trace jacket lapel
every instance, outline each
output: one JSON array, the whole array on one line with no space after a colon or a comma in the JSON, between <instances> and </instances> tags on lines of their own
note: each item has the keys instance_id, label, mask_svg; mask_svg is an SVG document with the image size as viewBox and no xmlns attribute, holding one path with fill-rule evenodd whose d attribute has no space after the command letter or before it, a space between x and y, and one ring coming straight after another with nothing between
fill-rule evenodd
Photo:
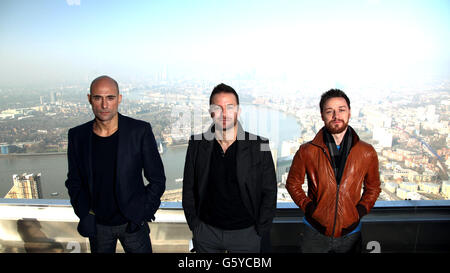
<instances>
[{"instance_id":1,"label":"jacket lapel","mask_svg":"<svg viewBox=\"0 0 450 273\"><path fill-rule=\"evenodd\" d=\"M85 168L87 171L87 181L89 188L89 193L92 201L93 199L93 178L92 157L92 144L93 130L93 126L94 120L90 121L92 122L89 122L86 128L86 132L84 142L85 140L86 145L84 145L85 152L84 153L87 157L84 161L86 165L85 164Z\"/></svg>"},{"instance_id":2,"label":"jacket lapel","mask_svg":"<svg viewBox=\"0 0 450 273\"><path fill-rule=\"evenodd\" d=\"M251 161L249 147L250 145L249 140L245 140L245 133L239 123L237 142L239 140L237 147L236 160L237 168L236 166L237 177L239 185L241 192L245 192L245 185L250 169L250 165L249 165Z\"/></svg>"},{"instance_id":3,"label":"jacket lapel","mask_svg":"<svg viewBox=\"0 0 450 273\"><path fill-rule=\"evenodd\" d=\"M198 164L196 164L196 169L197 168L196 172L202 176L198 178L199 183L198 187L199 185L200 196L204 196L204 194L206 190L206 186L208 183L209 177L210 161L214 143L213 140L202 139L199 144L197 159ZM205 198L201 198L202 201Z\"/></svg>"},{"instance_id":4,"label":"jacket lapel","mask_svg":"<svg viewBox=\"0 0 450 273\"><path fill-rule=\"evenodd\" d=\"M123 168L119 168L119 166L123 166L122 161L124 157L124 147L126 146L124 142L127 138L126 135L129 131L127 127L127 123L126 123L124 118L123 117L119 112L118 114L118 129L119 127L118 137L116 165L116 183L119 184L121 180L121 176L120 170ZM117 190L120 187L116 187Z\"/></svg>"},{"instance_id":5,"label":"jacket lapel","mask_svg":"<svg viewBox=\"0 0 450 273\"><path fill-rule=\"evenodd\" d=\"M249 212L254 213L252 209L251 201L253 200L248 199L252 197L247 194L247 186L246 186L250 172L258 170L251 170L252 157L250 147L251 146L248 134L247 135L240 124L239 124L237 137L237 141L239 141L237 146L236 161L237 166L236 167L237 178L242 200L244 204Z\"/></svg>"},{"instance_id":6,"label":"jacket lapel","mask_svg":"<svg viewBox=\"0 0 450 273\"><path fill-rule=\"evenodd\" d=\"M311 143L322 150L326 159L328 163L325 168L329 170L328 171L329 179L335 183L337 185L336 177L334 173L333 165L331 161L331 155L324 141L324 133L325 127L322 127L320 131L316 134L315 138L311 141Z\"/></svg>"},{"instance_id":7,"label":"jacket lapel","mask_svg":"<svg viewBox=\"0 0 450 273\"><path fill-rule=\"evenodd\" d=\"M331 161L331 156L328 148L323 139L323 135L324 133L325 127L322 127L322 128L311 142L312 144L322 148L327 158L329 163L330 173L334 174L334 173ZM355 146L359 141L359 136L358 136L353 128L349 126L351 130L352 136L352 140L351 147ZM345 177L347 166L350 164L347 164L351 155L352 155L352 150L350 149L349 153L348 153L345 165L342 172L341 181L343 181L346 176ZM335 183L337 184L336 178L333 174L330 178L334 179Z\"/></svg>"},{"instance_id":8,"label":"jacket lapel","mask_svg":"<svg viewBox=\"0 0 450 273\"><path fill-rule=\"evenodd\" d=\"M250 202L249 197L247 193L246 186L250 172L257 171L250 169L251 160L250 151L250 145L249 140L245 141L239 141L238 143L236 157L236 162L237 166L236 167L237 179L241 195L243 202L249 211L252 212L252 210L250 206Z\"/></svg>"}]
</instances>

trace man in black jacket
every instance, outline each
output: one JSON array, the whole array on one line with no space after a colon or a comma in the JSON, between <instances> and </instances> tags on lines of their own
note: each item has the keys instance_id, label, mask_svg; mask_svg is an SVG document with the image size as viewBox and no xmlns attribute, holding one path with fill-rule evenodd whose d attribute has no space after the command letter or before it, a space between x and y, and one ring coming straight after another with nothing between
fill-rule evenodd
<instances>
[{"instance_id":1,"label":"man in black jacket","mask_svg":"<svg viewBox=\"0 0 450 273\"><path fill-rule=\"evenodd\" d=\"M80 219L78 226L79 233L90 240L91 252L115 252L118 238L126 252L136 252L147 253L152 252L149 234L150 230L147 221L154 221L154 215L160 204L160 199L165 189L165 177L163 165L157 149L156 142L149 123L124 116L118 113L118 107L122 98L116 81L108 76L102 76L95 79L91 84L88 98L95 116L94 120L68 130L68 173L66 183L72 205L76 214ZM149 184L144 185L142 174L142 169Z\"/></svg>"},{"instance_id":2,"label":"man in black jacket","mask_svg":"<svg viewBox=\"0 0 450 273\"><path fill-rule=\"evenodd\" d=\"M261 238L269 238L273 218L275 213L277 193L276 176L268 140L244 131L238 121L240 112L238 95L233 88L224 84L220 84L214 88L210 97L210 113L214 123L205 133L191 137L187 151L184 171L183 192L183 207L188 224L193 233L193 242L196 252L245 252L256 253L261 251Z\"/></svg>"}]
</instances>

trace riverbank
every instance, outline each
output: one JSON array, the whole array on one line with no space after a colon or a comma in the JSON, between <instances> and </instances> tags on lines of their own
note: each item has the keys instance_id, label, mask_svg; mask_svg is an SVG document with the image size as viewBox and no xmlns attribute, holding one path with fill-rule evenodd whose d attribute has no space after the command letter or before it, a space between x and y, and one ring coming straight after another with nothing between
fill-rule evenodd
<instances>
[{"instance_id":1,"label":"riverbank","mask_svg":"<svg viewBox=\"0 0 450 273\"><path fill-rule=\"evenodd\" d=\"M67 155L67 152L50 152L48 153L16 153L4 154L0 154L0 157L7 157L24 156L44 156L61 155Z\"/></svg>"}]
</instances>

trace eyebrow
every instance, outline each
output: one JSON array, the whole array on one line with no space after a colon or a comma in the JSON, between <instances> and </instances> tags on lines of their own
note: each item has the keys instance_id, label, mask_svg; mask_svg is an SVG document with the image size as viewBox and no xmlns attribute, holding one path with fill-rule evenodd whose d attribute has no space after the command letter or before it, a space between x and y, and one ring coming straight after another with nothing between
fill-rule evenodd
<instances>
[{"instance_id":1,"label":"eyebrow","mask_svg":"<svg viewBox=\"0 0 450 273\"><path fill-rule=\"evenodd\" d=\"M96 98L105 97L117 97L117 95L108 95L104 96L98 95L93 95L91 96Z\"/></svg>"},{"instance_id":2,"label":"eyebrow","mask_svg":"<svg viewBox=\"0 0 450 273\"><path fill-rule=\"evenodd\" d=\"M224 104L224 106L231 106L229 105L235 106L239 106L237 104L229 103L228 104ZM222 107L222 105L215 104L211 104L211 106L215 106Z\"/></svg>"},{"instance_id":3,"label":"eyebrow","mask_svg":"<svg viewBox=\"0 0 450 273\"><path fill-rule=\"evenodd\" d=\"M340 110L349 109L345 106L338 106L338 108L336 109ZM331 111L329 110L334 110L334 108L329 107L327 108L326 108L322 111L324 112Z\"/></svg>"},{"instance_id":4,"label":"eyebrow","mask_svg":"<svg viewBox=\"0 0 450 273\"><path fill-rule=\"evenodd\" d=\"M347 106L343 105L339 106L337 107L339 108L347 108ZM331 107L327 107L325 108L324 109L324 110L335 109Z\"/></svg>"}]
</instances>

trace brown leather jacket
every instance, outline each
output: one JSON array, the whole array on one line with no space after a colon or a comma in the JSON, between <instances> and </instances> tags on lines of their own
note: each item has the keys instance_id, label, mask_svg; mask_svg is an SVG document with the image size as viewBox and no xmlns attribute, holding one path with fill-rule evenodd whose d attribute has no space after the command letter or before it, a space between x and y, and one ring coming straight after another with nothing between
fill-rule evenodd
<instances>
[{"instance_id":1,"label":"brown leather jacket","mask_svg":"<svg viewBox=\"0 0 450 273\"><path fill-rule=\"evenodd\" d=\"M304 211L307 221L321 233L331 237L340 237L352 231L358 224L362 216L370 212L381 191L380 184L377 153L371 145L360 140L353 129L352 147L348 156L339 187L330 161L330 154L323 138L323 127L311 142L301 145L294 157L286 183L286 187L294 202ZM308 186L308 195L301 187L307 174ZM361 196L361 190L364 185L363 191Z\"/></svg>"}]
</instances>

